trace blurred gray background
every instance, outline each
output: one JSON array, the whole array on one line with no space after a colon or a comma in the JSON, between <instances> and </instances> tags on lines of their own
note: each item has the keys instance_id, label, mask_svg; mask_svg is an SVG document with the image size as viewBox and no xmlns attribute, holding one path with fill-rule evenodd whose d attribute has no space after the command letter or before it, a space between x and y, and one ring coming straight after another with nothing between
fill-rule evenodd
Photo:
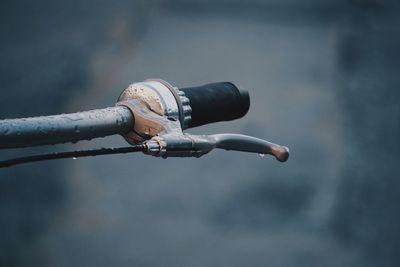
<instances>
[{"instance_id":1,"label":"blurred gray background","mask_svg":"<svg viewBox=\"0 0 400 267\"><path fill-rule=\"evenodd\" d=\"M248 134L289 146L292 152L289 162L282 164L271 158L252 154L218 151L198 159L161 159L134 154L37 163L0 170L0 266L328 266L399 266L400 262L400 178L398 149L400 132L399 71L400 66L399 5L389 0L241 0L65 1L2 0L0 6L0 118L46 115L112 106L121 91L131 83L150 78L162 78L179 87L193 86L217 81L234 80L250 91L251 107L247 116L238 121L219 123L191 129L191 133L215 133L230 132ZM120 136L72 145L1 151L1 158L43 152L127 145Z\"/></svg>"}]
</instances>

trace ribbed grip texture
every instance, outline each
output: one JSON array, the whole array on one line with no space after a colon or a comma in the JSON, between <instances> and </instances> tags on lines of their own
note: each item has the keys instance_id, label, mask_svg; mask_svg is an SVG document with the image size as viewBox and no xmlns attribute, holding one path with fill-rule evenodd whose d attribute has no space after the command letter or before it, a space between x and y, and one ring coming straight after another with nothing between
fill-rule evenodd
<instances>
[{"instance_id":1,"label":"ribbed grip texture","mask_svg":"<svg viewBox=\"0 0 400 267\"><path fill-rule=\"evenodd\" d=\"M189 128L220 121L227 121L237 119L243 117L248 111L250 104L248 92L240 89L238 86L231 82L219 82L217 83L212 83L197 87L185 88L181 88L185 95L190 101L190 105L192 109L191 120Z\"/></svg>"}]
</instances>

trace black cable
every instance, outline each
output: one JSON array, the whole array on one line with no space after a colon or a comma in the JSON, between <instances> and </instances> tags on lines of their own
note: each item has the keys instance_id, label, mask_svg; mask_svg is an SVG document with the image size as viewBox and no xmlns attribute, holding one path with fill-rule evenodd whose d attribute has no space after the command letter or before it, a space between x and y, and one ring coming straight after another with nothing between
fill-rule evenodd
<instances>
[{"instance_id":1,"label":"black cable","mask_svg":"<svg viewBox=\"0 0 400 267\"><path fill-rule=\"evenodd\" d=\"M20 164L39 161L58 159L69 158L74 158L92 156L103 155L127 153L144 151L146 147L141 144L135 145L129 147L111 148L103 148L99 149L78 151L64 152L57 152L46 154L37 155L15 158L11 159L2 161L0 161L0 168L8 167Z\"/></svg>"}]
</instances>

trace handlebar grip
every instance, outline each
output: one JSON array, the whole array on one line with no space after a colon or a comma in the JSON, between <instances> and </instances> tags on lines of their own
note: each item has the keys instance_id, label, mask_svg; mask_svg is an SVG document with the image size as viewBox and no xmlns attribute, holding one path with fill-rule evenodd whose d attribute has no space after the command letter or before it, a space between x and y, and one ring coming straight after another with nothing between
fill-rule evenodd
<instances>
[{"instance_id":1,"label":"handlebar grip","mask_svg":"<svg viewBox=\"0 0 400 267\"><path fill-rule=\"evenodd\" d=\"M190 128L210 123L221 121L229 121L243 117L249 109L250 103L248 91L243 90L233 82L219 82L217 83L212 83L197 87L183 88L179 89L184 92L186 97L190 99L190 105L192 109L191 120L189 127Z\"/></svg>"}]
</instances>

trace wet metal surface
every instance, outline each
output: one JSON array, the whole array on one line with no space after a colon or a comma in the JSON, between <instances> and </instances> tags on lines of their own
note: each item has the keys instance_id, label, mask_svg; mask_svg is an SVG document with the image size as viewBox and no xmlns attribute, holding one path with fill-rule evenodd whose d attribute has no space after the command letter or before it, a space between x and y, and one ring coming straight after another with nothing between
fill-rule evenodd
<instances>
[{"instance_id":1,"label":"wet metal surface","mask_svg":"<svg viewBox=\"0 0 400 267\"><path fill-rule=\"evenodd\" d=\"M108 108L68 114L16 119L0 120L0 148L12 148L41 145L46 145L73 142L77 142L81 140L90 140L94 138L117 134L125 134L133 127L134 121L133 117L129 109L122 107L113 107Z\"/></svg>"}]
</instances>

